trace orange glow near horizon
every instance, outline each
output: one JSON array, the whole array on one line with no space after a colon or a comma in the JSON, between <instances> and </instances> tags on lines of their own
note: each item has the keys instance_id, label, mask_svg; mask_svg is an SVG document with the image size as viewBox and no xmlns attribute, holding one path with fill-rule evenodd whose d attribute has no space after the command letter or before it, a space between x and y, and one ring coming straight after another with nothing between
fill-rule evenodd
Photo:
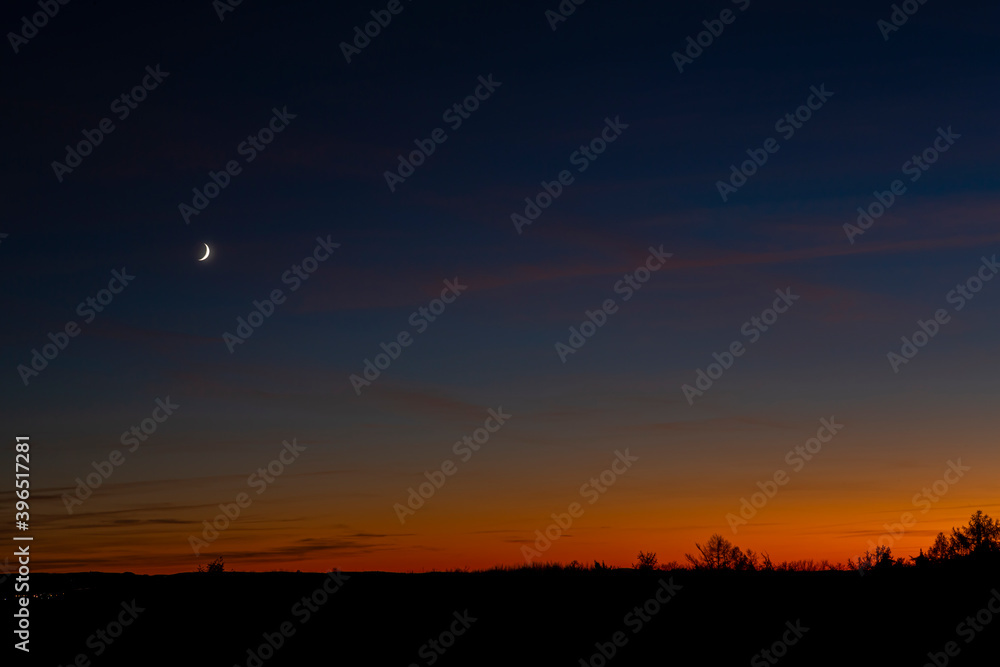
<instances>
[{"instance_id":1,"label":"orange glow near horizon","mask_svg":"<svg viewBox=\"0 0 1000 667\"><path fill-rule=\"evenodd\" d=\"M814 435L823 412L794 405L795 414L816 415L791 421L763 417L651 420L641 399L594 413L579 411L571 421L557 413L553 424L513 410L514 418L411 513L400 514L397 508L450 456L453 437L482 423L482 408L460 408L462 423L442 435L432 430L391 429L369 448L334 448L321 439L300 439L306 450L263 490L250 485L248 475L277 456L282 438L269 438L255 449L234 442L205 457L202 442L162 439L137 453L143 465L125 465L85 501L66 509L74 487L33 488L34 567L47 572L98 571L148 573L192 572L221 555L230 571L425 571L524 565L523 549L575 503L581 504L577 517L534 561L632 566L639 551L656 552L660 563L686 564L685 556L716 532L742 549L769 554L773 562L807 560L847 563L882 540L896 557L909 557L929 548L938 532L965 525L977 509L1000 517L994 486L1000 464L986 410L958 396L952 411L970 425L960 447L947 427L908 413L909 396L898 396L874 409L863 403L836 416L846 427L801 467L787 455ZM181 462L198 460L209 470L235 472L190 478L168 476ZM89 452L63 462L68 480L86 470ZM230 507L242 492L252 501L231 521L221 514L220 505ZM760 506L733 530L728 517L739 515L744 497ZM789 479L766 500L762 492L781 470ZM890 532L908 511L916 522L894 538ZM636 458L632 465L612 473L619 450ZM214 539L204 524L215 521L223 528ZM949 461L961 462L963 474L949 473ZM420 442L409 450L397 443L404 437ZM163 470L163 478L145 479L148 470Z\"/></svg>"},{"instance_id":2,"label":"orange glow near horizon","mask_svg":"<svg viewBox=\"0 0 1000 667\"><path fill-rule=\"evenodd\" d=\"M625 493L615 501L609 494L590 507L546 549L535 544L536 530L559 534L550 515L531 522L527 507L507 508L509 519L479 515L424 517L418 533L405 527L397 533L345 533L319 517L294 524L261 512L239 517L197 557L187 543L193 533L176 531L174 523L148 524L138 539L135 527L129 534L112 529L94 530L85 536L76 531L50 533L37 541L45 545L32 560L40 572L104 571L143 574L169 574L195 571L197 567L223 555L227 571L367 571L422 572L524 565L523 545L539 551L534 563L578 561L588 566L596 560L615 567L631 567L639 550L656 552L660 564L688 565L685 557L716 532L743 549L769 554L773 562L807 560L845 563L882 540L897 558L914 556L931 546L935 535L965 524L976 508L995 516L1000 512L970 485L922 515L911 508L916 523L899 533L903 509L867 510L860 502L852 506L768 505L752 520L734 532L721 520L733 507L707 504L680 514L675 507L672 523L669 507L651 507L642 513L630 511ZM280 514L278 499L276 494L272 511ZM382 516L383 529L391 528Z\"/></svg>"}]
</instances>

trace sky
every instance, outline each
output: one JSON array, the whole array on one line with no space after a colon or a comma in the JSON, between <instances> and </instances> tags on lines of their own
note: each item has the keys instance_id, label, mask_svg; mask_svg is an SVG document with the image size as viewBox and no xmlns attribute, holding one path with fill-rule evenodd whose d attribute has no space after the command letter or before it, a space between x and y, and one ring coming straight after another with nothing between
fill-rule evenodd
<instances>
[{"instance_id":1,"label":"sky","mask_svg":"<svg viewBox=\"0 0 1000 667\"><path fill-rule=\"evenodd\" d=\"M677 562L714 533L778 560L855 558L880 540L898 556L913 555L978 509L997 516L995 422L1000 252L995 4L927 2L893 25L891 3L698 2L560 5L553 0L521 3L192 3L177 7L115 2L65 4L33 32L21 19L41 10L20 0L2 10L5 161L0 399L8 457L17 435L31 437L31 521L36 566L46 571L180 572L222 556L232 569L418 571L574 560L629 566L640 549ZM14 478L0 480L0 509L14 513Z\"/></svg>"}]
</instances>

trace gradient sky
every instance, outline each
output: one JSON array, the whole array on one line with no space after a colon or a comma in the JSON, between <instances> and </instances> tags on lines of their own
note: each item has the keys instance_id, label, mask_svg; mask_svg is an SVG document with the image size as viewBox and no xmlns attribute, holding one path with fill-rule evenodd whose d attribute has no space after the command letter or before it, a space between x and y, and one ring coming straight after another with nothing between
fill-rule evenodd
<instances>
[{"instance_id":1,"label":"gradient sky","mask_svg":"<svg viewBox=\"0 0 1000 667\"><path fill-rule=\"evenodd\" d=\"M918 521L893 543L894 555L912 555L977 509L998 514L996 426L1000 281L989 283L958 312L946 296L1000 250L995 4L928 2L886 41L877 26L892 3L729 3L584 3L553 32L545 15L557 2L403 3L403 11L348 64L338 45L385 4L243 3L221 21L209 1L182 7L70 2L17 53L4 46L4 210L0 259L4 275L0 394L6 440L31 435L35 562L48 571L186 572L220 554L236 570L422 570L524 563L521 549L574 501L585 510L540 559L630 565L640 548L676 561L715 532L778 559L855 557L909 510ZM758 316L787 287L800 298L691 406L681 391ZM576 177L553 204L518 235L510 216L565 168ZM952 319L896 374L885 356L942 307ZM177 207L233 158L243 171L187 225ZM392 508L448 458L458 471L403 525ZM782 147L725 203L715 184L772 136ZM897 178L908 186L887 213L851 244L842 228ZM348 380L403 330L413 334L412 344L359 396ZM116 129L60 183L50 165L107 116ZM277 287L288 299L232 354L222 337ZM620 307L579 351L562 362L554 347L609 297ZM187 539L244 491L253 503L198 557ZM392 193L383 174L440 126L449 138ZM780 469L791 479L735 536L725 518ZM72 319L82 330L26 387L17 369ZM126 461L70 515L61 498L117 448ZM738 16L681 74L671 57L727 7ZM236 148L284 106L297 117L249 164ZM629 126L583 173L576 172L570 156L616 117ZM613 287L659 246L673 255L627 303ZM408 319L455 277L469 288L420 334ZM915 183L901 169L948 127L962 137ZM502 85L455 131L441 117L489 75ZM294 293L281 276L313 251L318 236L341 245ZM168 397L180 407L132 453L118 439ZM465 463L451 449L500 407L513 416ZM579 490L626 449L638 460L591 506ZM123 267L136 278L89 324L76 311ZM797 472L784 459L832 416L845 427ZM259 495L247 480L293 439L306 450ZM169 75L122 121L110 104L158 65ZM834 95L788 140L774 124L824 85ZM943 476L951 459L971 468L924 514L912 499ZM20 1L2 10L5 33L36 5ZM0 509L13 511L12 478L0 480ZM214 254L199 264L203 242Z\"/></svg>"}]
</instances>

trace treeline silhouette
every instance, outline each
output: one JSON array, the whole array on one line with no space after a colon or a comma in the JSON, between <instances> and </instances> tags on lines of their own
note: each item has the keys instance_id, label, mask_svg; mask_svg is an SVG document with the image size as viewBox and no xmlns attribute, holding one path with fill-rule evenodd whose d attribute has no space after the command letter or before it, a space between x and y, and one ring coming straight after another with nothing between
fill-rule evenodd
<instances>
[{"instance_id":1,"label":"treeline silhouette","mask_svg":"<svg viewBox=\"0 0 1000 667\"><path fill-rule=\"evenodd\" d=\"M874 552L867 550L856 559L850 557L846 564L827 560L803 559L774 563L766 552L755 552L750 549L743 550L719 534L712 534L704 545L695 543L697 554L685 554L687 563L683 564L676 561L660 564L656 552L639 552L631 568L640 571L674 571L678 570L756 572L773 572L864 571L911 567L960 567L964 565L1000 565L1000 522L978 509L970 518L966 525L952 528L950 534L939 532L926 554L921 548L920 555L908 558L893 558L890 546L877 545ZM567 564L548 561L515 566L501 565L482 570L459 568L441 571L447 573L490 572L609 572L628 568L616 568L596 559L591 566L575 560ZM218 574L225 572L221 555L207 565L198 565L197 573Z\"/></svg>"},{"instance_id":2,"label":"treeline silhouette","mask_svg":"<svg viewBox=\"0 0 1000 667\"><path fill-rule=\"evenodd\" d=\"M962 665L996 665L1000 649L997 575L1000 571L1000 523L979 511L966 524L936 536L931 547L912 559L894 559L887 547L845 564L806 560L776 563L766 554L742 549L717 534L697 546L684 562L660 563L654 551L641 551L631 566L617 567L598 561L428 573L342 572L344 585L329 593L332 572L234 572L219 556L196 571L168 576L100 573L36 574L31 592L59 594L32 601L32 613L39 612L45 639L32 647L33 664L55 665L84 664L75 657L87 653L94 634L117 622L124 600L145 611L100 657L100 667L145 664L152 650L159 664L191 664L191 644L176 640L208 627L213 641L198 645L195 664L272 667L326 664L332 659L370 664L431 665L426 646L447 646L447 663L480 666L522 664L622 667L686 661L713 664L777 664L766 656L781 657L780 667L864 665L951 665L950 658L960 652ZM452 637L458 613L477 619L468 634ZM801 642L785 645L792 627L810 629ZM873 621L858 625L859 614Z\"/></svg>"},{"instance_id":3,"label":"treeline silhouette","mask_svg":"<svg viewBox=\"0 0 1000 667\"><path fill-rule=\"evenodd\" d=\"M850 557L846 564L827 560L804 559L774 563L767 553L741 549L720 534L713 534L703 545L696 543L696 554L685 554L687 564L674 561L660 565L654 552L639 552L632 569L643 571L671 571L684 569L702 571L767 572L865 571L915 567L956 567L985 565L1000 566L1000 521L978 510L970 518L966 525L952 528L950 535L940 532L926 554L921 548L920 555L908 558L893 558L890 546L876 545L874 553L868 550L856 559ZM485 572L508 572L525 571L548 572L598 572L618 569L595 560L591 566L574 560L570 563L542 562L519 566L499 566L491 568ZM468 568L451 570L453 572L470 572Z\"/></svg>"}]
</instances>

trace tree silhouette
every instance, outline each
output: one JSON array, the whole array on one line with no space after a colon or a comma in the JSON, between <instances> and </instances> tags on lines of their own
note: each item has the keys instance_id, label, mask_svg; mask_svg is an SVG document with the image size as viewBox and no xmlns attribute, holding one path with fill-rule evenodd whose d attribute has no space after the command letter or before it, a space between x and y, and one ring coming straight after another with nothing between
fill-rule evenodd
<instances>
[{"instance_id":1,"label":"tree silhouette","mask_svg":"<svg viewBox=\"0 0 1000 667\"><path fill-rule=\"evenodd\" d=\"M929 559L937 562L972 556L979 557L1000 556L1000 520L993 519L979 509L970 518L966 526L952 528L951 535L947 536L942 531L937 535L934 543L927 553Z\"/></svg>"},{"instance_id":2,"label":"tree silhouette","mask_svg":"<svg viewBox=\"0 0 1000 667\"><path fill-rule=\"evenodd\" d=\"M979 509L970 519L966 527L953 529L953 537L961 551L970 554L987 554L1000 552L1000 521L992 519Z\"/></svg>"},{"instance_id":3,"label":"tree silhouette","mask_svg":"<svg viewBox=\"0 0 1000 667\"><path fill-rule=\"evenodd\" d=\"M856 564L850 557L848 560L848 568L858 570L862 575L866 571L874 568L881 569L886 569L896 565L903 565L903 558L896 561L892 559L891 548L885 545L877 545L874 555L867 549L864 555L859 557Z\"/></svg>"},{"instance_id":4,"label":"tree silhouette","mask_svg":"<svg viewBox=\"0 0 1000 667\"><path fill-rule=\"evenodd\" d=\"M704 546L695 543L700 555L685 554L685 556L695 569L722 570L759 570L758 555L751 550L744 552L719 534L713 534Z\"/></svg>"},{"instance_id":5,"label":"tree silhouette","mask_svg":"<svg viewBox=\"0 0 1000 667\"><path fill-rule=\"evenodd\" d=\"M952 542L943 532L939 532L933 544L926 554L928 559L932 561L942 561L954 558L958 555Z\"/></svg>"}]
</instances>

